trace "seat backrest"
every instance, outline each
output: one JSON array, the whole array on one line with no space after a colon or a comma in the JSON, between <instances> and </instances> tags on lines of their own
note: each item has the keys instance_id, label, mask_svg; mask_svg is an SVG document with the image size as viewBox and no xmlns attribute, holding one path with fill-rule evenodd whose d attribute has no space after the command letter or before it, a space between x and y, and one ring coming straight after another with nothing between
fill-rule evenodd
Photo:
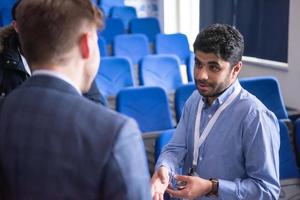
<instances>
[{"instance_id":1,"label":"seat backrest","mask_svg":"<svg viewBox=\"0 0 300 200\"><path fill-rule=\"evenodd\" d=\"M133 65L135 65L145 56L150 54L149 44L148 40L146 36L142 34L122 34L124 35L119 35L114 38L113 49L113 55L118 56L122 56L127 57L132 61Z\"/></svg>"},{"instance_id":2,"label":"seat backrest","mask_svg":"<svg viewBox=\"0 0 300 200\"><path fill-rule=\"evenodd\" d=\"M177 122L179 121L183 111L185 103L190 96L196 89L196 87L194 83L188 83L190 84L183 85L178 88L177 89L175 92L175 97L174 102L175 106L176 118Z\"/></svg>"},{"instance_id":3,"label":"seat backrest","mask_svg":"<svg viewBox=\"0 0 300 200\"><path fill-rule=\"evenodd\" d=\"M107 44L104 38L100 36L98 38L98 44L100 52L101 57L104 57L108 55L107 52Z\"/></svg>"},{"instance_id":4,"label":"seat backrest","mask_svg":"<svg viewBox=\"0 0 300 200\"><path fill-rule=\"evenodd\" d=\"M112 96L116 96L119 91L124 88L134 86L133 75L132 70L132 66L130 62L127 58L117 57L107 57L101 59L100 66L97 74L95 79L98 87L101 92L105 97Z\"/></svg>"},{"instance_id":5,"label":"seat backrest","mask_svg":"<svg viewBox=\"0 0 300 200\"><path fill-rule=\"evenodd\" d=\"M195 58L195 54L192 52L191 51L190 56L188 60L187 67L188 65L187 71L188 81L190 82L194 82L194 72Z\"/></svg>"},{"instance_id":6,"label":"seat backrest","mask_svg":"<svg viewBox=\"0 0 300 200\"><path fill-rule=\"evenodd\" d=\"M109 16L110 14L111 8L115 6L124 6L124 0L99 0L99 4L98 4L99 6L103 11L105 15L105 16Z\"/></svg>"},{"instance_id":7,"label":"seat backrest","mask_svg":"<svg viewBox=\"0 0 300 200\"><path fill-rule=\"evenodd\" d=\"M113 40L115 36L126 33L125 32L125 29L122 20L118 18L107 18L105 21L104 28L100 33L101 36L104 37L108 45L112 45Z\"/></svg>"},{"instance_id":8,"label":"seat backrest","mask_svg":"<svg viewBox=\"0 0 300 200\"><path fill-rule=\"evenodd\" d=\"M185 64L188 65L188 61L190 56L190 52L188 40L186 36L187 35L185 35L181 33L177 33L175 34L157 34L155 44L155 50L157 54L174 54L178 56L180 58L181 64Z\"/></svg>"},{"instance_id":9,"label":"seat backrest","mask_svg":"<svg viewBox=\"0 0 300 200\"><path fill-rule=\"evenodd\" d=\"M173 135L175 131L175 129L169 129L165 131L162 131L158 137L156 138L155 143L155 160L156 162L164 146L169 142Z\"/></svg>"},{"instance_id":10,"label":"seat backrest","mask_svg":"<svg viewBox=\"0 0 300 200\"><path fill-rule=\"evenodd\" d=\"M162 88L167 92L175 91L177 88L183 84L182 81L180 70L180 66L179 61L177 57L173 55L150 55L143 58L139 66L139 73L140 83L141 85L150 86L157 86Z\"/></svg>"},{"instance_id":11,"label":"seat backrest","mask_svg":"<svg viewBox=\"0 0 300 200\"><path fill-rule=\"evenodd\" d=\"M278 119L287 119L288 115L283 101L278 80L274 77L264 76L266 77L260 77L244 78L240 79L240 83L242 87L255 96L270 110L275 114Z\"/></svg>"},{"instance_id":12,"label":"seat backrest","mask_svg":"<svg viewBox=\"0 0 300 200\"><path fill-rule=\"evenodd\" d=\"M164 90L158 87L137 87L133 88L127 88L120 91L117 96L116 102L116 107L117 111L135 119L137 122L142 132L148 132L164 130L173 128L171 115L168 101L167 96Z\"/></svg>"},{"instance_id":13,"label":"seat backrest","mask_svg":"<svg viewBox=\"0 0 300 200\"><path fill-rule=\"evenodd\" d=\"M146 35L151 43L154 43L156 35L160 33L161 33L161 31L158 19L153 17L147 17L143 18L136 18L131 20L129 24L129 32L132 33L140 33Z\"/></svg>"},{"instance_id":14,"label":"seat backrest","mask_svg":"<svg viewBox=\"0 0 300 200\"><path fill-rule=\"evenodd\" d=\"M0 5L0 27L3 26L9 25L12 21L11 10L14 4L14 1L12 0L1 0Z\"/></svg>"},{"instance_id":15,"label":"seat backrest","mask_svg":"<svg viewBox=\"0 0 300 200\"><path fill-rule=\"evenodd\" d=\"M288 127L286 125L283 121L279 120L280 130L280 148L279 152L280 164L280 180L288 179L293 178L300 178L299 170L298 170L294 153L292 149L291 143L289 137L288 131Z\"/></svg>"},{"instance_id":16,"label":"seat backrest","mask_svg":"<svg viewBox=\"0 0 300 200\"><path fill-rule=\"evenodd\" d=\"M110 15L113 18L118 18L122 19L125 28L127 31L129 27L129 23L132 19L137 18L137 13L135 8L131 6L115 6L111 8Z\"/></svg>"},{"instance_id":17,"label":"seat backrest","mask_svg":"<svg viewBox=\"0 0 300 200\"><path fill-rule=\"evenodd\" d=\"M295 139L296 149L298 157L299 159L300 157L300 118L296 120L295 123Z\"/></svg>"}]
</instances>

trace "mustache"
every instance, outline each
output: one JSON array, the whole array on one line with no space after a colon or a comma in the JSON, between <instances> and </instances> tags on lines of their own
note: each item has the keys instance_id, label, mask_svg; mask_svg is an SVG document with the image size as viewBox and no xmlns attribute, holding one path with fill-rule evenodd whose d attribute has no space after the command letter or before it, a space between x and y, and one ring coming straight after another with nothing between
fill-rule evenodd
<instances>
[{"instance_id":1,"label":"mustache","mask_svg":"<svg viewBox=\"0 0 300 200\"><path fill-rule=\"evenodd\" d=\"M207 86L212 86L208 81L204 80L196 80L195 78L195 82L198 84L199 84Z\"/></svg>"}]
</instances>

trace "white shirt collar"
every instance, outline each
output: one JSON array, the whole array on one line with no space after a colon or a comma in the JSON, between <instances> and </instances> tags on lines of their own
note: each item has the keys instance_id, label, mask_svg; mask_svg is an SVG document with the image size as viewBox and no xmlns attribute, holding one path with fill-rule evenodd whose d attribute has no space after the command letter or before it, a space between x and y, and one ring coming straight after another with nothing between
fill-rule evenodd
<instances>
[{"instance_id":1,"label":"white shirt collar","mask_svg":"<svg viewBox=\"0 0 300 200\"><path fill-rule=\"evenodd\" d=\"M29 75L31 75L31 71L29 66L25 58L21 53L19 49L17 50L19 51L22 61L22 62L26 71Z\"/></svg>"},{"instance_id":2,"label":"white shirt collar","mask_svg":"<svg viewBox=\"0 0 300 200\"><path fill-rule=\"evenodd\" d=\"M34 70L32 74L32 76L41 75L46 75L58 78L68 83L73 86L80 95L82 95L82 93L77 85L69 78L65 75L61 73L49 70L41 69L37 70Z\"/></svg>"}]
</instances>

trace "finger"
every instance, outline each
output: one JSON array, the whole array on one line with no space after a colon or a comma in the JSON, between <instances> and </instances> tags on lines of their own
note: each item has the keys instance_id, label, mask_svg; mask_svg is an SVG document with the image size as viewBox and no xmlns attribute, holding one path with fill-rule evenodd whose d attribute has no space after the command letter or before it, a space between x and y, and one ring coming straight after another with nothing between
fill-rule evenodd
<instances>
[{"instance_id":1,"label":"finger","mask_svg":"<svg viewBox=\"0 0 300 200\"><path fill-rule=\"evenodd\" d=\"M164 195L160 193L159 196L160 194L160 200L164 200Z\"/></svg>"},{"instance_id":2,"label":"finger","mask_svg":"<svg viewBox=\"0 0 300 200\"><path fill-rule=\"evenodd\" d=\"M159 178L156 171L155 173L154 171L154 173L151 179L151 184L152 184Z\"/></svg>"},{"instance_id":3,"label":"finger","mask_svg":"<svg viewBox=\"0 0 300 200\"><path fill-rule=\"evenodd\" d=\"M159 193L155 193L153 200L160 200L159 195Z\"/></svg>"},{"instance_id":4,"label":"finger","mask_svg":"<svg viewBox=\"0 0 300 200\"><path fill-rule=\"evenodd\" d=\"M183 190L176 190L168 189L166 190L172 197L183 198L185 197L185 191Z\"/></svg>"},{"instance_id":5,"label":"finger","mask_svg":"<svg viewBox=\"0 0 300 200\"><path fill-rule=\"evenodd\" d=\"M163 170L159 170L158 172L158 176L162 183L163 184L167 183L168 182L167 178L168 179L167 175L163 173Z\"/></svg>"}]
</instances>

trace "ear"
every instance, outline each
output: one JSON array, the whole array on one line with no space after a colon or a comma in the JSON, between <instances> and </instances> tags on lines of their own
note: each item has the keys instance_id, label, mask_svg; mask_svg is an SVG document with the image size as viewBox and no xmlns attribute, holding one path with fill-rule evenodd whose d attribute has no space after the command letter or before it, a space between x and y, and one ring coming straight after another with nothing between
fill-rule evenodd
<instances>
[{"instance_id":1,"label":"ear","mask_svg":"<svg viewBox=\"0 0 300 200\"><path fill-rule=\"evenodd\" d=\"M80 41L80 49L82 57L82 58L86 59L90 57L90 50L89 41L89 37L88 33L85 33L81 36Z\"/></svg>"},{"instance_id":2,"label":"ear","mask_svg":"<svg viewBox=\"0 0 300 200\"><path fill-rule=\"evenodd\" d=\"M242 61L240 61L233 67L232 71L232 75L235 79L237 77L242 67Z\"/></svg>"},{"instance_id":3,"label":"ear","mask_svg":"<svg viewBox=\"0 0 300 200\"><path fill-rule=\"evenodd\" d=\"M12 22L12 25L15 31L18 33L17 23L14 19Z\"/></svg>"}]
</instances>

